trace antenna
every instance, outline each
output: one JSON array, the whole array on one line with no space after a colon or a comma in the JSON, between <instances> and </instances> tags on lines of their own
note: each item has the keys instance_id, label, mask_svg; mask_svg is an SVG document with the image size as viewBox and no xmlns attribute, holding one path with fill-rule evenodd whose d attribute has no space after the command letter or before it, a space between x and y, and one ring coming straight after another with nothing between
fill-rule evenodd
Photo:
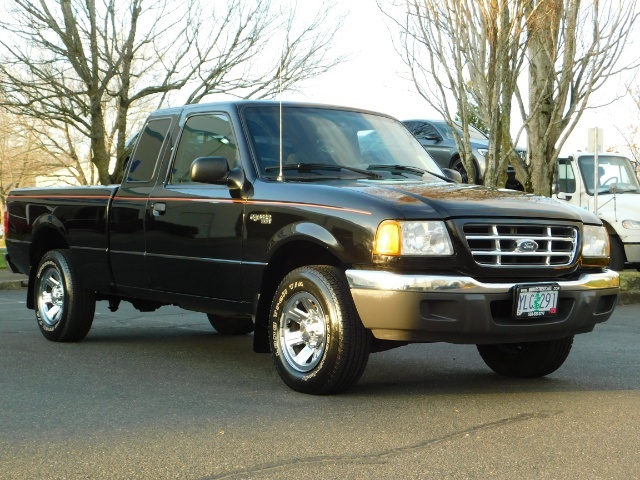
<instances>
[{"instance_id":1,"label":"antenna","mask_svg":"<svg viewBox=\"0 0 640 480\"><path fill-rule=\"evenodd\" d=\"M282 109L282 88L281 77L283 62L283 58L281 58L281 62L278 71L278 89L279 111L279 173L276 181L284 181L283 172L283 132Z\"/></svg>"}]
</instances>

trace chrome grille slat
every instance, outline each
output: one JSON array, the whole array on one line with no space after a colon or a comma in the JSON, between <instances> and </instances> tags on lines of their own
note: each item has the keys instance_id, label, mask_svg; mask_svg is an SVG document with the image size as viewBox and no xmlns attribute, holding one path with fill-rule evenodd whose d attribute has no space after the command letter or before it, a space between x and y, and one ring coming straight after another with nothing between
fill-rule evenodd
<instances>
[{"instance_id":1,"label":"chrome grille slat","mask_svg":"<svg viewBox=\"0 0 640 480\"><path fill-rule=\"evenodd\" d=\"M562 225L550 226L525 224L475 223L470 222L463 225L463 230L467 244L474 259L479 265L488 266L547 266L554 267L568 265L572 263L576 255L578 231L575 227ZM521 244L518 249L518 240L527 240L535 243L535 251L524 251Z\"/></svg>"}]
</instances>

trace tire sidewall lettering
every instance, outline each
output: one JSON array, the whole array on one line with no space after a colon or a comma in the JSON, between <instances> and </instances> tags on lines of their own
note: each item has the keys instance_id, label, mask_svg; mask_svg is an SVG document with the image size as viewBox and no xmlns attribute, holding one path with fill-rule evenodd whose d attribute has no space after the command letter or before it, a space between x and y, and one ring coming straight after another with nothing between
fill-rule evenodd
<instances>
[{"instance_id":1,"label":"tire sidewall lettering","mask_svg":"<svg viewBox=\"0 0 640 480\"><path fill-rule=\"evenodd\" d=\"M52 260L45 260L47 261L41 263L36 274L36 279L40 280L42 273L46 267L50 266L55 269L59 271L60 271L59 267L58 267L57 263Z\"/></svg>"},{"instance_id":2,"label":"tire sidewall lettering","mask_svg":"<svg viewBox=\"0 0 640 480\"><path fill-rule=\"evenodd\" d=\"M320 279L314 281L304 278L299 278L306 273L299 273L296 278L292 279L278 289L274 298L276 299L271 314L271 331L272 350L274 357L281 359L284 358L280 351L279 336L280 325L283 319L283 307L289 298L299 292L304 291L311 293L322 303L326 313L325 324L326 322L325 345L321 360L315 368L310 372L300 372L294 369L283 360L280 360L281 365L286 371L288 375L302 381L307 382L313 380L319 380L315 377L326 375L328 373L324 369L332 350L332 341L333 337L332 332L332 316L336 314L333 305L327 301L328 293L320 286L321 282Z\"/></svg>"}]
</instances>

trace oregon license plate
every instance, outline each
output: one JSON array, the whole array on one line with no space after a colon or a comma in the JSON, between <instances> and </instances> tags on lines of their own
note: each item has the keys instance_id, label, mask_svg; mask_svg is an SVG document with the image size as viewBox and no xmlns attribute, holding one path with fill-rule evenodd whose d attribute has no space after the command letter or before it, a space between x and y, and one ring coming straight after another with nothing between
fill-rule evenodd
<instances>
[{"instance_id":1,"label":"oregon license plate","mask_svg":"<svg viewBox=\"0 0 640 480\"><path fill-rule=\"evenodd\" d=\"M556 284L539 284L535 285L520 285L515 287L514 310L516 318L526 318L548 316L553 316L557 314L557 309L560 286Z\"/></svg>"}]
</instances>

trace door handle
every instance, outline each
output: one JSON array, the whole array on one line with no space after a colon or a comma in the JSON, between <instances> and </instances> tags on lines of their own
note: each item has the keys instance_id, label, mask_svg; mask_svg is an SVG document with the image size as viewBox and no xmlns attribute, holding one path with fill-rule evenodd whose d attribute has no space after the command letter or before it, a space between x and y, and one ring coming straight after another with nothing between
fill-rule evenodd
<instances>
[{"instance_id":1,"label":"door handle","mask_svg":"<svg viewBox=\"0 0 640 480\"><path fill-rule=\"evenodd\" d=\"M164 214L166 210L166 204L164 203L156 203L152 205L153 212L153 216L159 216L164 215Z\"/></svg>"}]
</instances>

